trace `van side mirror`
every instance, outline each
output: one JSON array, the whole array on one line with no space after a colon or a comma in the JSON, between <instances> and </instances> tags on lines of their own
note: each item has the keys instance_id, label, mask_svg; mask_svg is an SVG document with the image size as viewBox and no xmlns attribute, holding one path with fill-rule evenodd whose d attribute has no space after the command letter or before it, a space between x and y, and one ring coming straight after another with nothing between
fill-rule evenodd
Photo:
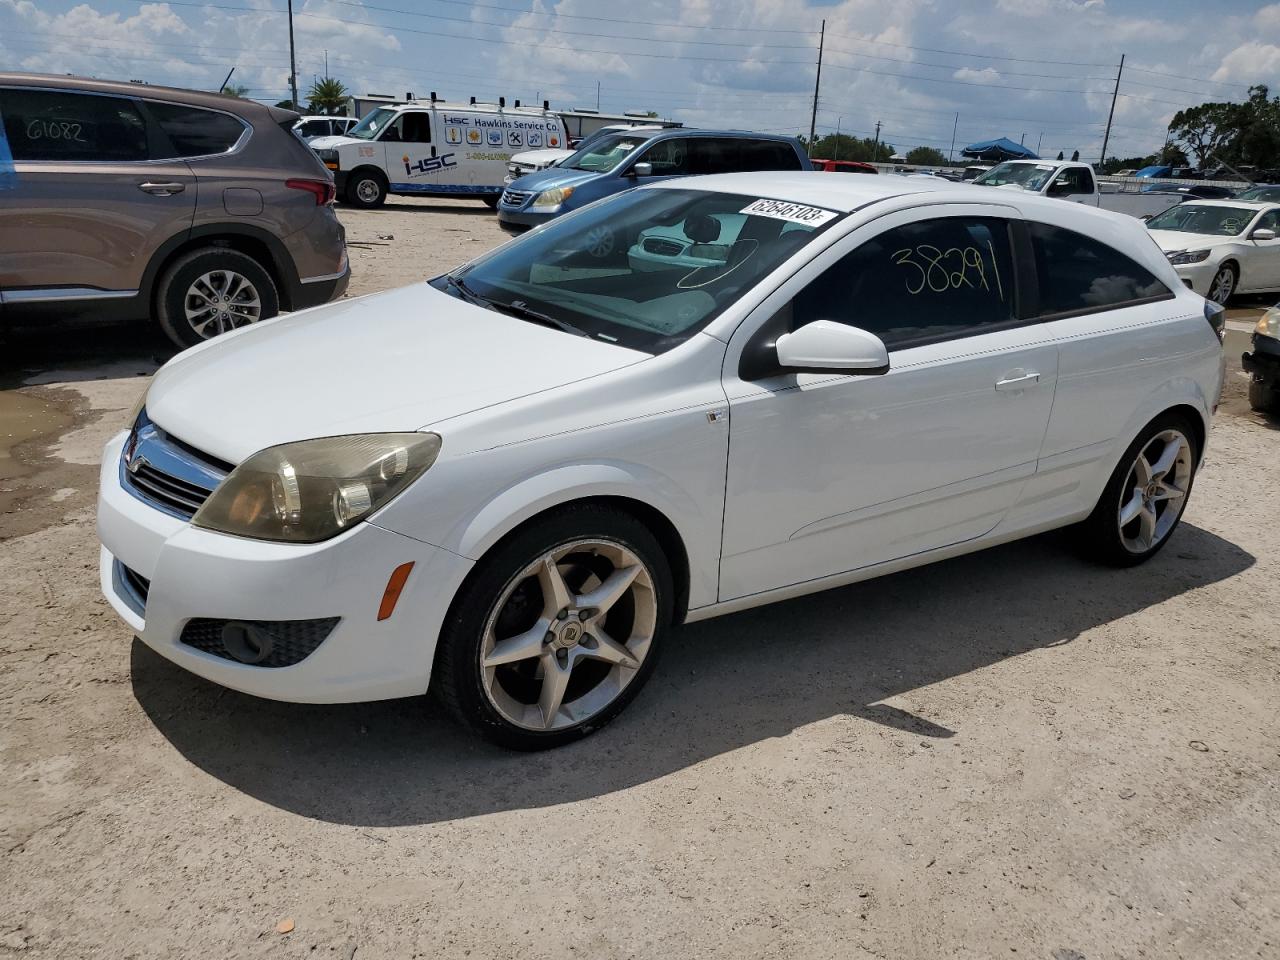
<instances>
[{"instance_id":1,"label":"van side mirror","mask_svg":"<svg viewBox=\"0 0 1280 960\"><path fill-rule=\"evenodd\" d=\"M1265 228L1261 228L1253 231L1250 238L1256 241L1268 241L1275 240L1277 235L1275 230Z\"/></svg>"},{"instance_id":2,"label":"van side mirror","mask_svg":"<svg viewBox=\"0 0 1280 960\"><path fill-rule=\"evenodd\" d=\"M889 372L889 358L886 346L880 338L862 329L831 321L819 320L805 325L794 332L781 335L775 343L779 366L786 372L874 375Z\"/></svg>"},{"instance_id":3,"label":"van side mirror","mask_svg":"<svg viewBox=\"0 0 1280 960\"><path fill-rule=\"evenodd\" d=\"M651 163L645 162L636 162L631 169L631 175L640 178L650 177L653 173L653 168Z\"/></svg>"}]
</instances>

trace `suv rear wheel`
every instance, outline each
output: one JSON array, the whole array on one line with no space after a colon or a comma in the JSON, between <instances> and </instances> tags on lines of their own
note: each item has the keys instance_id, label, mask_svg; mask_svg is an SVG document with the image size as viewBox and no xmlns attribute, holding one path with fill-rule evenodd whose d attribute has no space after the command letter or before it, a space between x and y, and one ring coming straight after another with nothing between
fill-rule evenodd
<instances>
[{"instance_id":1,"label":"suv rear wheel","mask_svg":"<svg viewBox=\"0 0 1280 960\"><path fill-rule=\"evenodd\" d=\"M352 173L347 180L344 199L348 204L356 207L368 209L380 206L386 201L388 187L385 179L379 172L367 170L359 170Z\"/></svg>"},{"instance_id":2,"label":"suv rear wheel","mask_svg":"<svg viewBox=\"0 0 1280 960\"><path fill-rule=\"evenodd\" d=\"M275 285L266 269L250 256L228 248L206 247L181 255L163 272L158 283L156 298L158 322L170 339L181 348L189 347L225 332L276 316L279 311L279 300Z\"/></svg>"}]
</instances>

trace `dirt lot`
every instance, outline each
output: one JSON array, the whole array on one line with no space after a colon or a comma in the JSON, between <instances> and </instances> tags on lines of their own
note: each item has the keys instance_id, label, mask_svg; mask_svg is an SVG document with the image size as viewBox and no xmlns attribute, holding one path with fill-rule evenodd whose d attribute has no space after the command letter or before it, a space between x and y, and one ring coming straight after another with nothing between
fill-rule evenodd
<instances>
[{"instance_id":1,"label":"dirt lot","mask_svg":"<svg viewBox=\"0 0 1280 960\"><path fill-rule=\"evenodd\" d=\"M135 642L99 596L93 514L98 454L167 348L146 330L26 335L0 347L0 528L0 957L493 957L1082 958L1280 957L1280 572L1275 488L1280 471L1280 424L1248 413L1237 363L1184 527L1154 563L1122 573L1085 566L1054 536L679 630L650 686L614 726L576 747L541 756L511 755L472 741L421 700L326 708L274 704L228 692L182 672ZM480 204L404 202L370 214L346 212L355 266L353 295L412 281L485 250L503 236ZM1237 312L1229 348L1236 356L1254 305Z\"/></svg>"}]
</instances>

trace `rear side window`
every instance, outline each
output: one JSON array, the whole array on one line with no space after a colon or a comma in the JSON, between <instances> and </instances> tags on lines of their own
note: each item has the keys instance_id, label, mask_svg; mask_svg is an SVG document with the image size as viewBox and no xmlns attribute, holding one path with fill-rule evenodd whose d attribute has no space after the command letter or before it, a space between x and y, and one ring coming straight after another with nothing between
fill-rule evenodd
<instances>
[{"instance_id":1,"label":"rear side window","mask_svg":"<svg viewBox=\"0 0 1280 960\"><path fill-rule=\"evenodd\" d=\"M1171 293L1165 285L1145 268L1117 250L1082 234L1040 223L1030 223L1029 227L1037 272L1041 316L1094 311L1170 297Z\"/></svg>"},{"instance_id":2,"label":"rear side window","mask_svg":"<svg viewBox=\"0 0 1280 960\"><path fill-rule=\"evenodd\" d=\"M173 156L185 158L226 153L234 147L245 131L245 125L239 120L227 114L183 105L152 102L147 102L147 108L168 138L173 148Z\"/></svg>"},{"instance_id":3,"label":"rear side window","mask_svg":"<svg viewBox=\"0 0 1280 960\"><path fill-rule=\"evenodd\" d=\"M745 171L774 170L801 170L801 164L795 149L788 143L770 140L741 140L740 164L738 169Z\"/></svg>"},{"instance_id":4,"label":"rear side window","mask_svg":"<svg viewBox=\"0 0 1280 960\"><path fill-rule=\"evenodd\" d=\"M4 129L14 161L49 161L126 162L144 160L148 157L146 125L135 103L128 98L59 91L8 89L0 92L0 113L3 117Z\"/></svg>"},{"instance_id":5,"label":"rear side window","mask_svg":"<svg viewBox=\"0 0 1280 960\"><path fill-rule=\"evenodd\" d=\"M976 335L1016 324L1014 307L1013 268L1008 224L998 218L942 218L903 225L869 240L834 264L791 301L791 331L816 320L829 320L862 328L879 336L891 350L960 337Z\"/></svg>"}]
</instances>

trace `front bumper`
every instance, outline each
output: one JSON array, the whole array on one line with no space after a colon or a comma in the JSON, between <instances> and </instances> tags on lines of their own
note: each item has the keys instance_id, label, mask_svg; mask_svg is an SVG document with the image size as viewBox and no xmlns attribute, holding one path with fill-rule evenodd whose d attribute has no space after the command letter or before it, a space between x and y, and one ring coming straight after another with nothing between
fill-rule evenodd
<instances>
[{"instance_id":1,"label":"front bumper","mask_svg":"<svg viewBox=\"0 0 1280 960\"><path fill-rule=\"evenodd\" d=\"M1200 263L1174 266L1175 271L1184 284L1196 293L1207 297L1213 280L1217 273L1218 265L1210 259Z\"/></svg>"},{"instance_id":2,"label":"front bumper","mask_svg":"<svg viewBox=\"0 0 1280 960\"><path fill-rule=\"evenodd\" d=\"M533 211L530 207L520 208L506 206L500 202L497 208L497 215L500 226L510 231L517 232L529 229L550 221L562 212L560 208L552 208L547 213Z\"/></svg>"},{"instance_id":3,"label":"front bumper","mask_svg":"<svg viewBox=\"0 0 1280 960\"><path fill-rule=\"evenodd\" d=\"M147 646L178 665L209 680L246 693L277 700L317 703L351 702L420 695L428 688L437 637L450 603L473 561L366 522L335 538L315 545L267 543L204 531L134 498L120 483L119 460L127 434L121 433L106 445L101 472L98 517L102 591L115 610ZM294 621L338 617L339 622L313 652L290 667L253 666L203 652L181 641L182 629L193 619L268 621ZM380 622L377 613L389 577L399 564L415 563L392 617ZM142 612L117 573L116 561L150 582Z\"/></svg>"}]
</instances>

